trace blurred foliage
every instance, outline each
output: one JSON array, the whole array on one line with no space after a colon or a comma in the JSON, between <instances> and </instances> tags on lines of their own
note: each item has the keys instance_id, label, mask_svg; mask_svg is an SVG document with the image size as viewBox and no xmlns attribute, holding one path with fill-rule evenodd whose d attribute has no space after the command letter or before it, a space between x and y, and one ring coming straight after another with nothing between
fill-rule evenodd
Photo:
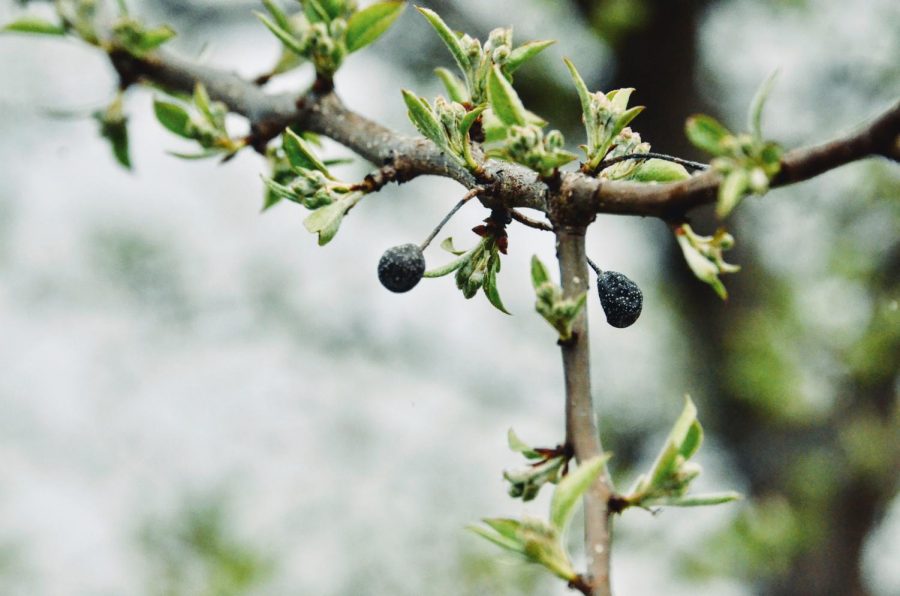
<instances>
[{"instance_id":1,"label":"blurred foliage","mask_svg":"<svg viewBox=\"0 0 900 596\"><path fill-rule=\"evenodd\" d=\"M229 518L228 508L221 496L202 499L191 499L166 519L149 519L139 533L139 542L150 570L147 593L153 596L237 596L255 594L274 573L274 561L271 555L237 536Z\"/></svg>"},{"instance_id":2,"label":"blurred foliage","mask_svg":"<svg viewBox=\"0 0 900 596\"><path fill-rule=\"evenodd\" d=\"M597 33L601 37L613 46L615 46L632 31L639 29L645 25L653 9L651 0L579 0L587 20Z\"/></svg>"},{"instance_id":3,"label":"blurred foliage","mask_svg":"<svg viewBox=\"0 0 900 596\"><path fill-rule=\"evenodd\" d=\"M182 322L191 316L191 307L188 295L187 282L182 273L179 255L167 246L164 240L147 230L120 228L98 228L88 239L90 255L97 272L118 290L122 297L133 301L146 312L154 313L164 319Z\"/></svg>"}]
</instances>

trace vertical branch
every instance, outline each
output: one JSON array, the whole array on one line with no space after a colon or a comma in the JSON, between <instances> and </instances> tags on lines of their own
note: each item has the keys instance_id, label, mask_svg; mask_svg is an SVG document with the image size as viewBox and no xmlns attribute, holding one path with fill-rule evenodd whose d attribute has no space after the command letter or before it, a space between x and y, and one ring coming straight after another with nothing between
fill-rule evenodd
<instances>
[{"instance_id":1,"label":"vertical branch","mask_svg":"<svg viewBox=\"0 0 900 596\"><path fill-rule=\"evenodd\" d=\"M602 451L593 408L590 383L590 357L587 312L585 307L575 322L572 340L561 345L566 389L566 443L572 448L579 462L598 456ZM586 493L584 500L585 522L585 549L593 596L610 596L610 557L611 537L609 523L608 501L612 491L608 473L605 469L602 475ZM576 296L588 289L588 275L585 248L585 227L558 226L556 235L562 287L566 297Z\"/></svg>"}]
</instances>

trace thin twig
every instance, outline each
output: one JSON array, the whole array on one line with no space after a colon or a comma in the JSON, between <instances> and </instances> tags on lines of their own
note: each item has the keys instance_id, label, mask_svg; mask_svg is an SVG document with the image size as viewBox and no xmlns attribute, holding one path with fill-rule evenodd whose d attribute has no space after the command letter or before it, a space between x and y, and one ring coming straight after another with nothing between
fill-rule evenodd
<instances>
[{"instance_id":1,"label":"thin twig","mask_svg":"<svg viewBox=\"0 0 900 596\"><path fill-rule=\"evenodd\" d=\"M602 161L595 170L598 172L617 163L629 160L646 159L654 158L675 163L694 170L706 170L710 167L708 164L692 161L661 153L651 152L645 153L634 153L608 158Z\"/></svg>"},{"instance_id":2,"label":"thin twig","mask_svg":"<svg viewBox=\"0 0 900 596\"><path fill-rule=\"evenodd\" d=\"M484 190L482 187L476 187L469 190L455 206L451 209L423 242L420 246L420 250L424 251L447 223L456 213L461 207Z\"/></svg>"},{"instance_id":3,"label":"thin twig","mask_svg":"<svg viewBox=\"0 0 900 596\"><path fill-rule=\"evenodd\" d=\"M529 227L544 231L554 232L554 228L551 224L531 218L512 208L510 212L512 219Z\"/></svg>"}]
</instances>

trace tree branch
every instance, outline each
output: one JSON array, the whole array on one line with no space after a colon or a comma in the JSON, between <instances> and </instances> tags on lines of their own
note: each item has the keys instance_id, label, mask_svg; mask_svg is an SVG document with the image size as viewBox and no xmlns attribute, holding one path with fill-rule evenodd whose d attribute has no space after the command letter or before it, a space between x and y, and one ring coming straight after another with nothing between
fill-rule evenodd
<instances>
[{"instance_id":1,"label":"tree branch","mask_svg":"<svg viewBox=\"0 0 900 596\"><path fill-rule=\"evenodd\" d=\"M552 191L564 195L568 222L587 225L597 213L649 216L672 219L699 205L714 202L721 177L710 170L679 183L653 184L601 180L576 172L565 172L550 185L534 172L518 164L489 160L477 178L427 139L403 136L346 108L334 92L314 88L302 95L268 94L252 83L232 73L203 65L163 52L140 58L115 50L109 57L125 85L141 81L157 84L174 91L191 92L197 82L203 83L211 97L226 104L230 110L248 118L255 138L251 144L259 149L289 125L324 135L346 146L374 164L394 167L394 180L401 182L423 175L436 175L450 178L469 188L484 186L487 192L481 197L487 207L526 207L549 213L549 197ZM859 131L817 146L788 151L783 158L781 172L772 182L772 186L781 186L802 181L844 164L873 155L880 155L900 161L900 106L899 102Z\"/></svg>"},{"instance_id":2,"label":"tree branch","mask_svg":"<svg viewBox=\"0 0 900 596\"><path fill-rule=\"evenodd\" d=\"M573 338L561 344L566 390L566 444L574 450L577 461L581 462L603 454L596 424L590 385L590 355L586 307L580 313L573 326ZM585 524L585 550L588 563L589 582L593 596L611 596L610 563L611 539L608 503L613 487L606 469L584 495ZM588 290L588 275L585 248L585 227L572 228L558 225L556 229L557 249L563 291L566 298L571 298Z\"/></svg>"}]
</instances>

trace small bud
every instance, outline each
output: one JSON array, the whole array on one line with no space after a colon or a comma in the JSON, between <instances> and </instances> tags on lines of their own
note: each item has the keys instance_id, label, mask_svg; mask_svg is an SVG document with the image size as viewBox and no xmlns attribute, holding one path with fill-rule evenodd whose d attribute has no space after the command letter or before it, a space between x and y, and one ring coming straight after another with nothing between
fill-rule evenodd
<instances>
[{"instance_id":1,"label":"small bud","mask_svg":"<svg viewBox=\"0 0 900 596\"><path fill-rule=\"evenodd\" d=\"M638 318L642 310L642 292L634 282L621 273L610 271L604 271L597 279L598 291L602 307L610 325L617 328L626 328L633 324Z\"/></svg>"},{"instance_id":2,"label":"small bud","mask_svg":"<svg viewBox=\"0 0 900 596\"><path fill-rule=\"evenodd\" d=\"M419 246L410 243L390 248L382 255L378 265L378 277L383 286L392 292L399 293L407 292L417 285L422 278L426 268L424 256Z\"/></svg>"}]
</instances>

